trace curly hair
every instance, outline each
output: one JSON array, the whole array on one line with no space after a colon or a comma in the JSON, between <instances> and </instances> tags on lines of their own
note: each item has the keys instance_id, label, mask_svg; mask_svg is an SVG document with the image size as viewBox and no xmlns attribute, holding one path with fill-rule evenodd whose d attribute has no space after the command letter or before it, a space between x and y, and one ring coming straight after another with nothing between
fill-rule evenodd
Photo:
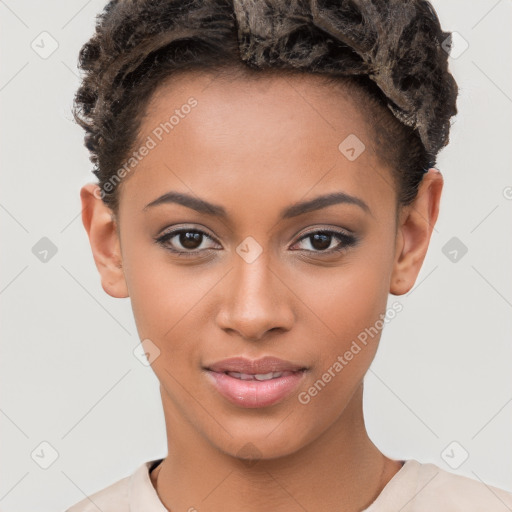
<instances>
[{"instance_id":1,"label":"curly hair","mask_svg":"<svg viewBox=\"0 0 512 512\"><path fill-rule=\"evenodd\" d=\"M79 68L84 72L81 84L74 97L73 118L86 132L84 139L100 187L102 200L116 213L119 205L119 187L106 187L135 146L144 110L156 88L179 73L200 70L235 76L266 76L265 71L279 74L310 73L323 76L328 84L340 84L356 94L352 96L366 114L366 121L373 133L379 156L391 169L397 192L397 205L409 205L414 199L425 172L436 164L437 153L449 142L450 117L457 113L456 102L458 87L447 66L452 34L443 31L433 7L425 0L111 0L97 16L95 33L79 52Z\"/></svg>"}]
</instances>

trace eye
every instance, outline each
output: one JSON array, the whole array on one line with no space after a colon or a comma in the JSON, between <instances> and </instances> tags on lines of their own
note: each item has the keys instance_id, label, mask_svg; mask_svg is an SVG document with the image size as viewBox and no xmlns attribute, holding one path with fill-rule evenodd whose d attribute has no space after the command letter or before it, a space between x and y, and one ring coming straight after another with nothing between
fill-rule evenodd
<instances>
[{"instance_id":1,"label":"eye","mask_svg":"<svg viewBox=\"0 0 512 512\"><path fill-rule=\"evenodd\" d=\"M215 240L203 231L197 229L185 228L180 228L165 233L158 237L154 241L170 251L179 255L194 255L199 252L200 252L214 248L205 243L206 241L215 242Z\"/></svg>"},{"instance_id":2,"label":"eye","mask_svg":"<svg viewBox=\"0 0 512 512\"><path fill-rule=\"evenodd\" d=\"M306 247L305 250L310 252L323 253L328 254L343 251L356 244L359 240L353 235L348 234L344 232L331 230L321 230L319 231L311 232L300 238L299 243L302 241L307 241L305 245L311 248ZM336 239L339 242L336 244Z\"/></svg>"},{"instance_id":3,"label":"eye","mask_svg":"<svg viewBox=\"0 0 512 512\"><path fill-rule=\"evenodd\" d=\"M215 247L216 240L202 230L189 228L179 228L167 232L160 236L155 238L155 242L163 246L167 250L180 256L193 256L201 252L211 250L217 250L223 247ZM305 242L306 247L301 249L310 252L324 254L329 254L343 251L357 244L358 240L355 236L341 231L329 230L318 230L307 234L301 237L295 245Z\"/></svg>"}]
</instances>

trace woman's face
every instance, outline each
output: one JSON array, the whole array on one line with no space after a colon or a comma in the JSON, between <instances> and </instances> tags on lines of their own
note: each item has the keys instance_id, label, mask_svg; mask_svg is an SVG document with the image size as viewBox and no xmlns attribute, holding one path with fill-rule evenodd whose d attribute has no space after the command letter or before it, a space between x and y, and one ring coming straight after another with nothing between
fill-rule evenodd
<instances>
[{"instance_id":1,"label":"woman's face","mask_svg":"<svg viewBox=\"0 0 512 512\"><path fill-rule=\"evenodd\" d=\"M138 332L159 381L168 429L182 429L226 453L239 454L250 449L260 457L274 457L292 453L315 440L329 429L343 428L350 417L348 405L361 389L362 380L376 352L402 238L395 231L395 195L390 172L377 158L361 113L341 89L326 88L313 76L229 81L206 74L188 74L177 78L153 97L141 128L137 167L126 173L120 196L119 221L123 279L132 304ZM255 360L269 356L283 360L283 366L229 366L221 361L237 357ZM113 294L104 279L104 289Z\"/></svg>"}]
</instances>

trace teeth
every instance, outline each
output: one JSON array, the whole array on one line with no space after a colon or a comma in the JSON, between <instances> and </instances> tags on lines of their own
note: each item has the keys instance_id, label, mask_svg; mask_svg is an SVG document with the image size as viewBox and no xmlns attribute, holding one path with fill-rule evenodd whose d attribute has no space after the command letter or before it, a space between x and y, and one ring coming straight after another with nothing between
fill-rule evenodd
<instances>
[{"instance_id":1,"label":"teeth","mask_svg":"<svg viewBox=\"0 0 512 512\"><path fill-rule=\"evenodd\" d=\"M282 376L284 372L272 372L265 374L247 374L236 372L227 372L228 375L235 378L243 380L254 380L263 381L278 378Z\"/></svg>"},{"instance_id":2,"label":"teeth","mask_svg":"<svg viewBox=\"0 0 512 512\"><path fill-rule=\"evenodd\" d=\"M269 372L271 373L263 374L257 374L254 376L256 380L260 381L274 379L272 378L277 378L282 376L282 372Z\"/></svg>"}]
</instances>

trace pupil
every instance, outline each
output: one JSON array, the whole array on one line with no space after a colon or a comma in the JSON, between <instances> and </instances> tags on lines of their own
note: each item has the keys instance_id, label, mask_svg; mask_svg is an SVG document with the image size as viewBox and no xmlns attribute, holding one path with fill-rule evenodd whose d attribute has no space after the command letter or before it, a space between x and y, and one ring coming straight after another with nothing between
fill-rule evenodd
<instances>
[{"instance_id":1,"label":"pupil","mask_svg":"<svg viewBox=\"0 0 512 512\"><path fill-rule=\"evenodd\" d=\"M312 235L313 240L312 244L315 249L325 249L329 248L332 236L333 235L325 234L317 234L319 233ZM320 246L317 246L319 245L314 243L317 242L320 241Z\"/></svg>"},{"instance_id":2,"label":"pupil","mask_svg":"<svg viewBox=\"0 0 512 512\"><path fill-rule=\"evenodd\" d=\"M197 248L200 244L202 236L201 233L191 232L185 232L180 234L180 242L182 246L189 249L193 249ZM198 240L200 242L197 244Z\"/></svg>"}]
</instances>

